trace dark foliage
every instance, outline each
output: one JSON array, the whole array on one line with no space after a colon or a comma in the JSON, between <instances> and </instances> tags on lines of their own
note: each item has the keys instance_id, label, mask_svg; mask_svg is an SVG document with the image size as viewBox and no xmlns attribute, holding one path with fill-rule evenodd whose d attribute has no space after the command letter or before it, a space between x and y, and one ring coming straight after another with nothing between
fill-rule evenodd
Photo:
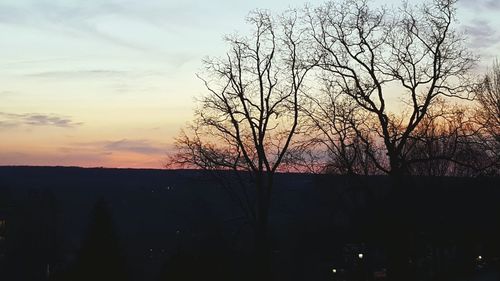
<instances>
[{"instance_id":1,"label":"dark foliage","mask_svg":"<svg viewBox=\"0 0 500 281\"><path fill-rule=\"evenodd\" d=\"M69 275L69 280L74 281L86 281L90 280L97 281L107 281L111 280L124 281L128 280L127 271L127 267L117 234L114 228L110 211L105 202L101 201L94 206L91 217L92 216L87 235L84 239L78 256L74 268Z\"/></svg>"}]
</instances>

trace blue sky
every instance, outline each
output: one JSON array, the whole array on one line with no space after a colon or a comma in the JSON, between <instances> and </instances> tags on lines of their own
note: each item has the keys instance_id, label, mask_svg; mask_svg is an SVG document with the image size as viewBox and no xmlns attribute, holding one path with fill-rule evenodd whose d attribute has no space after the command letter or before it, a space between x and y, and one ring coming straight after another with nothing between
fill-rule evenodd
<instances>
[{"instance_id":1,"label":"blue sky","mask_svg":"<svg viewBox=\"0 0 500 281\"><path fill-rule=\"evenodd\" d=\"M210 1L108 0L77 1L72 0L1 0L0 5L0 45L3 54L0 59L0 165L11 164L104 166L135 167L161 167L162 151L167 151L182 126L191 119L194 98L204 93L204 87L195 76L201 66L201 60L207 56L221 55L226 51L222 39L223 35L246 30L245 17L251 9L262 8L278 11L291 7L303 7L304 1L242 1L214 0ZM489 66L494 58L500 57L500 0L460 0L458 7L459 29L470 34L470 46L481 58L482 70ZM400 1L376 1L389 5ZM313 6L324 1L309 1Z\"/></svg>"}]
</instances>

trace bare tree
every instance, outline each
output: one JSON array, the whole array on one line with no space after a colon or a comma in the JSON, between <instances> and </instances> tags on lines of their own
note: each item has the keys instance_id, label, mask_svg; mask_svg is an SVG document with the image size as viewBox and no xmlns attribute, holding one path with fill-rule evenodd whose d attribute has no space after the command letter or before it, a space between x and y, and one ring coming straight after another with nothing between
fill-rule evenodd
<instances>
[{"instance_id":1,"label":"bare tree","mask_svg":"<svg viewBox=\"0 0 500 281\"><path fill-rule=\"evenodd\" d=\"M336 89L335 85L332 85L325 81L324 88L318 96L309 95L306 104L301 108L305 117L302 127L303 133L307 135L307 139L304 147L311 150L311 154L316 154L317 161L313 164L323 173L351 175L367 175L376 174L378 171L374 161L368 156L373 155L377 155L375 144L372 138L372 132L360 129L370 128L369 123L373 121L354 101L344 98L342 94L342 89ZM303 151L297 154L305 156L309 155ZM294 161L295 165L301 161Z\"/></svg>"},{"instance_id":2,"label":"bare tree","mask_svg":"<svg viewBox=\"0 0 500 281\"><path fill-rule=\"evenodd\" d=\"M378 161L375 156L371 157L382 171L394 175L408 174L408 169L404 153L412 134L439 97L458 98L468 98L470 82L468 75L469 71L474 65L475 59L467 50L462 36L453 30L455 0L433 0L416 7L405 4L397 11L389 11L383 8L372 9L367 0L357 1L347 0L341 3L331 2L308 12L308 18L311 34L315 41L325 79L329 79L328 83L337 85L346 99L351 101L377 121L377 134L380 138L387 155L387 165ZM398 97L405 106L403 114L390 110L391 104L396 104ZM371 143L363 133L367 128L353 127L358 133L358 137L367 144Z\"/></svg>"},{"instance_id":3,"label":"bare tree","mask_svg":"<svg viewBox=\"0 0 500 281\"><path fill-rule=\"evenodd\" d=\"M485 77L482 83L478 89L476 97L479 104L478 115L481 119L481 123L486 125L484 127L488 129L489 133L497 139L500 135L500 65L497 60L493 65L492 70Z\"/></svg>"},{"instance_id":4,"label":"bare tree","mask_svg":"<svg viewBox=\"0 0 500 281\"><path fill-rule=\"evenodd\" d=\"M430 176L473 176L479 174L484 166L484 162L485 152L478 148L480 144L472 141L478 130L472 119L470 107L455 105L450 105L444 100L437 100L435 106L430 110L411 135L404 153L411 175Z\"/></svg>"},{"instance_id":5,"label":"bare tree","mask_svg":"<svg viewBox=\"0 0 500 281\"><path fill-rule=\"evenodd\" d=\"M475 59L467 49L462 35L453 30L456 0L430 0L415 6L405 3L397 10L389 10L385 8L372 8L368 0L345 0L340 3L336 2L329 2L317 8L307 10L307 18L311 36L316 44L316 51L323 74L323 79L329 84L336 85L343 98L356 104L370 122L359 122L352 128L360 140L367 146L377 146L385 152L386 156L382 159L373 154L373 150L366 150L368 156L380 170L391 176L393 186L389 208L393 210L388 218L389 226L386 231L388 242L389 276L391 280L411 280L408 264L408 238L411 232L411 226L401 219L406 213L405 206L401 205L402 187L411 183L401 178L410 172L407 152L418 127L436 104L436 100L454 98L469 99L471 80L468 75L475 63ZM375 134L367 135L371 130ZM371 139L366 136L376 137Z\"/></svg>"},{"instance_id":6,"label":"bare tree","mask_svg":"<svg viewBox=\"0 0 500 281\"><path fill-rule=\"evenodd\" d=\"M475 139L475 142L481 145L481 149L487 153L489 165L485 165L484 168L488 173L496 174L500 174L500 65L498 61L494 63L490 72L486 74L481 84L477 89L476 94L477 106L475 114L475 120L479 131L474 135Z\"/></svg>"},{"instance_id":7,"label":"bare tree","mask_svg":"<svg viewBox=\"0 0 500 281\"><path fill-rule=\"evenodd\" d=\"M306 76L314 64L310 64L302 46L305 42L304 32L299 28L296 11L290 11L274 19L266 11L255 11L250 14L248 21L254 29L250 37L230 36L225 39L230 48L225 56L220 58L209 58L204 61L205 74L198 77L205 83L208 93L199 101L199 105L193 125L177 139L178 153L171 158L177 164L200 167L206 169L229 169L249 172L255 183L256 198L253 210L257 257L260 268L261 280L265 277L267 258L267 236L269 209L275 173L280 170L293 141L299 122L299 106Z\"/></svg>"}]
</instances>

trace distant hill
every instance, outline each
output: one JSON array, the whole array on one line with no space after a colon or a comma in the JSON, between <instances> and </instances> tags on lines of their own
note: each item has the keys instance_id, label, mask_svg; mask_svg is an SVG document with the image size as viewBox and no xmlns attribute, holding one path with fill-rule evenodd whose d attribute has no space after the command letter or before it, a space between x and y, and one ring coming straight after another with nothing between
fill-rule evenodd
<instances>
[{"instance_id":1,"label":"distant hill","mask_svg":"<svg viewBox=\"0 0 500 281\"><path fill-rule=\"evenodd\" d=\"M98 201L108 202L117 231L129 262L134 280L155 280L166 260L180 251L195 252L216 240L228 244L232 250L243 255L251 250L252 230L235 196L243 199L243 192L235 177L225 181L220 180L232 176L232 172L218 172L212 175L196 170L109 169L101 168L53 167L0 167L0 219L5 219L10 230L6 239L7 245L23 245L24 249L14 249L28 254L35 251L54 252L52 256L39 255L39 262L52 264L56 268L63 269L75 259L87 228L92 207ZM500 180L496 178L407 178L408 187L395 197L390 197L390 180L384 176L361 177L297 174L278 174L273 195L270 223L277 270L288 280L300 280L304 270L323 270L312 265L326 263L340 255L339 248L348 243L368 243L378 237L377 228L383 227L383 216L389 212L400 212L392 209L388 206L405 206L408 224L423 235L437 233L476 233L478 238L498 230L500 219ZM38 241L46 247L41 249L27 245L20 239L43 235L48 237ZM26 265L19 261L10 266L11 271L23 271ZM248 194L250 202L253 197L251 180L247 180ZM386 201L398 197L399 204L391 204Z\"/></svg>"}]
</instances>

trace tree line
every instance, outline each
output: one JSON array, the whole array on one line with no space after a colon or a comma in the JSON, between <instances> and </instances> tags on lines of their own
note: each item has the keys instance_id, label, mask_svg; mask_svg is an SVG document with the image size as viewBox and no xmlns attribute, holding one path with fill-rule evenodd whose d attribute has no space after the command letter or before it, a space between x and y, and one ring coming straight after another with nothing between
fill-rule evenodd
<instances>
[{"instance_id":1,"label":"tree line","mask_svg":"<svg viewBox=\"0 0 500 281\"><path fill-rule=\"evenodd\" d=\"M499 171L500 85L500 65L496 63L478 80L477 67L478 58L468 49L466 36L455 28L456 1L437 0L418 5L405 4L397 9L374 7L367 1L348 1L329 2L318 7L293 10L277 15L261 10L252 11L246 20L254 27L252 34L226 36L228 50L225 56L203 60L204 72L198 75L207 88L207 94L200 98L193 122L176 140L178 152L170 158L171 163L207 169L231 169L268 172L287 171L364 175L385 174L456 176L496 175Z\"/></svg>"}]
</instances>

